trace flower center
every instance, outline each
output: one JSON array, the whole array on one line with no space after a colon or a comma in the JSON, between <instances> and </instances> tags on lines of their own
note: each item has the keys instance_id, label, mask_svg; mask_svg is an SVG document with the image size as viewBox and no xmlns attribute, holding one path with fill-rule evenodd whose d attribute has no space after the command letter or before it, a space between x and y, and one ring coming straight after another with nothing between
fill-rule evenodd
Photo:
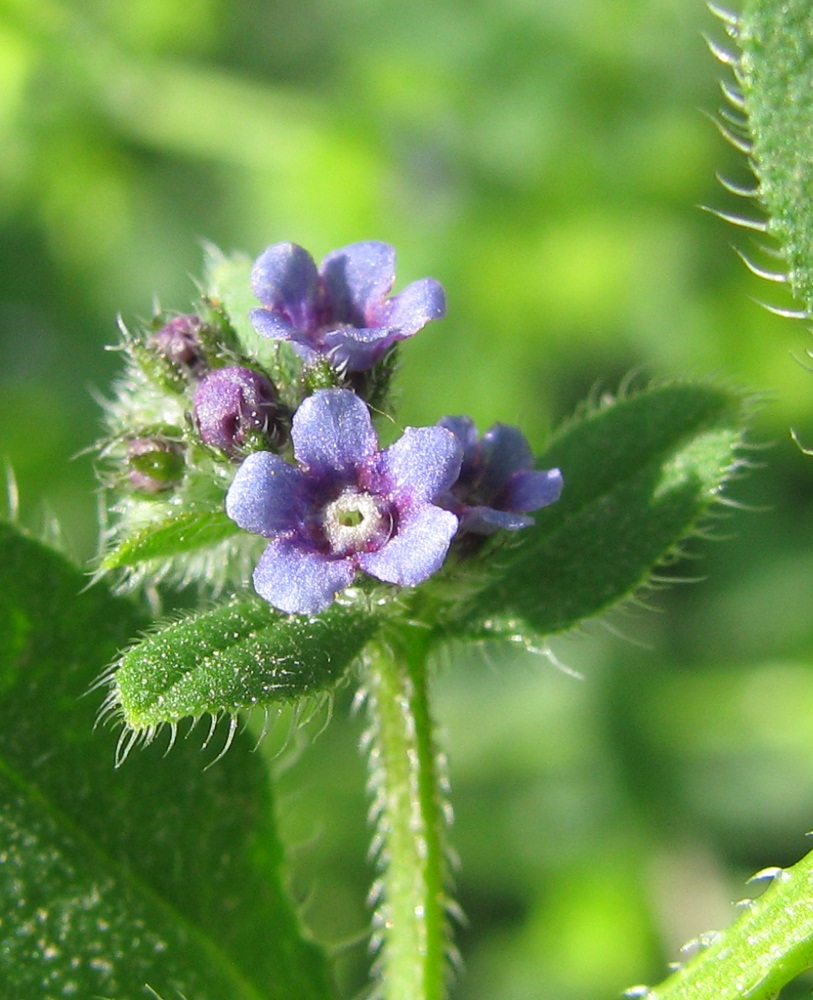
<instances>
[{"instance_id":1,"label":"flower center","mask_svg":"<svg viewBox=\"0 0 813 1000\"><path fill-rule=\"evenodd\" d=\"M323 509L323 526L326 538L334 554L343 556L362 551L375 551L387 541L392 531L392 518L387 505L380 497L353 489L347 489Z\"/></svg>"}]
</instances>

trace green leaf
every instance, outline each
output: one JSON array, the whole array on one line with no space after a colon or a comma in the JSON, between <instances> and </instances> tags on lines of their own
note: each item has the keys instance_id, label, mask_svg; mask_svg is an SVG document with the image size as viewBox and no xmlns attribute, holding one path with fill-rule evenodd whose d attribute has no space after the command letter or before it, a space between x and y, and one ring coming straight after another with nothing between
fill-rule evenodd
<instances>
[{"instance_id":1,"label":"green leaf","mask_svg":"<svg viewBox=\"0 0 813 1000\"><path fill-rule=\"evenodd\" d=\"M186 510L173 513L163 520L148 524L127 537L104 556L99 568L103 572L124 567L131 567L152 559L166 559L217 543L239 533L241 529L221 510Z\"/></svg>"},{"instance_id":2,"label":"green leaf","mask_svg":"<svg viewBox=\"0 0 813 1000\"><path fill-rule=\"evenodd\" d=\"M84 997L210 1000L324 1000L332 995L324 955L303 937L282 887L282 853L276 834L268 775L250 737L237 734L229 755L207 770L197 741L183 741L167 756L157 743L130 757L125 768L114 770L117 733L94 727L99 702L88 690L123 642L146 623L130 602L114 598L101 586L87 589L85 575L48 549L0 523L0 845L0 929L3 997Z\"/></svg>"},{"instance_id":3,"label":"green leaf","mask_svg":"<svg viewBox=\"0 0 813 1000\"><path fill-rule=\"evenodd\" d=\"M334 605L318 617L283 616L257 597L236 600L213 610L191 615L148 635L124 654L114 675L113 702L121 708L126 725L137 731L146 730L190 716L229 714L258 705L281 704L332 690L378 627L378 619L363 608Z\"/></svg>"},{"instance_id":4,"label":"green leaf","mask_svg":"<svg viewBox=\"0 0 813 1000\"><path fill-rule=\"evenodd\" d=\"M475 636L499 634L537 639L572 628L580 622L604 612L635 592L694 529L698 520L719 497L721 488L735 464L744 418L742 396L729 390L706 385L672 384L645 390L628 398L604 404L572 421L560 431L538 463L544 468L557 467L563 471L564 489L560 500L536 514L534 527L517 532L505 549L492 553L497 572L456 611L451 607L446 626L447 634Z\"/></svg>"},{"instance_id":5,"label":"green leaf","mask_svg":"<svg viewBox=\"0 0 813 1000\"><path fill-rule=\"evenodd\" d=\"M759 198L769 214L768 231L777 237L786 258L791 288L808 313L813 312L813 159L810 154L813 143L813 8L808 0L749 0L740 19L731 21L730 28L741 49L741 57L734 67L741 88L752 141L751 160L759 181Z\"/></svg>"}]
</instances>

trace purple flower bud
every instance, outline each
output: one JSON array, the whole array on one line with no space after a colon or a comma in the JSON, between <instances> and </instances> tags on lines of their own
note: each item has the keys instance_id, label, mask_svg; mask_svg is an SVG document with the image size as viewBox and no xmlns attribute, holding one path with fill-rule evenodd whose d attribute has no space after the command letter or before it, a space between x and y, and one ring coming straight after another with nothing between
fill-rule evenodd
<instances>
[{"instance_id":1,"label":"purple flower bud","mask_svg":"<svg viewBox=\"0 0 813 1000\"><path fill-rule=\"evenodd\" d=\"M154 494L171 489L178 485L183 475L184 463L182 447L179 443L156 437L130 439L127 444L128 479L131 487L137 492Z\"/></svg>"},{"instance_id":2,"label":"purple flower bud","mask_svg":"<svg viewBox=\"0 0 813 1000\"><path fill-rule=\"evenodd\" d=\"M459 477L442 502L460 517L460 530L487 536L500 529L517 530L534 523L528 513L555 502L559 497L563 484L561 472L557 469L535 471L533 455L526 439L519 429L496 422L479 440L475 425L469 417L444 417L437 423L455 435L463 449L463 461Z\"/></svg>"},{"instance_id":3,"label":"purple flower bud","mask_svg":"<svg viewBox=\"0 0 813 1000\"><path fill-rule=\"evenodd\" d=\"M202 440L207 444L220 449L231 457L235 457L240 451L257 444L267 443L272 434L277 413L277 395L273 385L266 376L254 370L239 366L214 369L199 382L194 395L194 419Z\"/></svg>"},{"instance_id":4,"label":"purple flower bud","mask_svg":"<svg viewBox=\"0 0 813 1000\"><path fill-rule=\"evenodd\" d=\"M423 279L412 283L398 295L387 298L395 279L395 251L388 244L370 241L352 244L329 253L318 268L308 251L293 243L276 244L266 249L255 263L252 275L252 290L264 307L251 312L252 323L261 335L290 342L295 352L309 365L323 357L329 358L334 367L344 372L365 371L382 359L392 345L415 334L429 322L445 315L445 297L441 285L433 279Z\"/></svg>"},{"instance_id":5,"label":"purple flower bud","mask_svg":"<svg viewBox=\"0 0 813 1000\"><path fill-rule=\"evenodd\" d=\"M256 591L273 606L288 613L315 614L327 608L340 590L350 586L358 570L391 584L413 587L440 569L458 525L457 516L433 502L456 481L462 454L454 435L439 427L408 428L396 443L380 452L366 404L347 389L322 389L305 399L293 417L292 440L297 465L291 465L278 455L263 450L248 456L238 469L226 498L226 513L244 529L270 539L253 575Z\"/></svg>"},{"instance_id":6,"label":"purple flower bud","mask_svg":"<svg viewBox=\"0 0 813 1000\"><path fill-rule=\"evenodd\" d=\"M164 325L148 339L148 345L182 370L199 377L206 371L207 365L200 336L202 321L196 314L184 314L176 317Z\"/></svg>"}]
</instances>

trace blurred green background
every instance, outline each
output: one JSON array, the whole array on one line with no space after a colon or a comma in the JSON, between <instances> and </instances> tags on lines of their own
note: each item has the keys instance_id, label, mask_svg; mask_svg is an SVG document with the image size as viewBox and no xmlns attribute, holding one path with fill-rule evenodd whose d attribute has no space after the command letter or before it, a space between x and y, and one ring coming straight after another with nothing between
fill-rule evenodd
<instances>
[{"instance_id":1,"label":"blurred green background","mask_svg":"<svg viewBox=\"0 0 813 1000\"><path fill-rule=\"evenodd\" d=\"M582 680L555 669L544 657L503 646L448 651L436 680L437 709L453 785L458 896L468 921L456 935L466 967L455 995L462 1000L593 1000L660 977L688 939L729 922L754 870L798 859L813 821L813 648L810 609L813 465L790 440L789 427L813 445L813 379L804 365L811 338L803 325L770 315L755 299L786 305L776 287L756 281L730 247L751 251L751 238L697 207L750 212L719 186L714 173L747 183L745 165L708 118L722 104L717 82L726 72L709 56L701 34L723 35L701 0L267 0L0 0L0 450L19 483L21 520L35 529L57 522L64 546L83 561L95 553L96 502L90 457L76 457L98 435L98 400L117 370L115 317L149 316L155 302L182 311L192 299L203 239L254 254L272 242L294 239L319 256L351 240L382 238L399 248L399 287L421 276L437 276L448 290L449 316L405 346L400 384L403 423L431 423L445 413L471 413L483 429L496 419L522 425L535 446L590 393L612 391L624 377L719 376L762 396L753 431L755 469L730 491L745 506L711 525L718 542L697 541L674 572L699 582L651 595L656 612L635 607L554 646L555 655ZM292 840L293 888L312 929L333 948L346 996L365 985L368 864L364 762L355 749L364 721L351 713L349 690L339 695L331 727L279 757L281 819Z\"/></svg>"}]
</instances>

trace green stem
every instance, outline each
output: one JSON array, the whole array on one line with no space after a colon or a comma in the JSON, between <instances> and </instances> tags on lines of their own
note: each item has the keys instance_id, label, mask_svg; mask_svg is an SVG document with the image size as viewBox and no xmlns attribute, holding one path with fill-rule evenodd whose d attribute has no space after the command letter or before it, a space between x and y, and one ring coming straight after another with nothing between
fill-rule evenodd
<instances>
[{"instance_id":1,"label":"green stem","mask_svg":"<svg viewBox=\"0 0 813 1000\"><path fill-rule=\"evenodd\" d=\"M648 1000L739 1000L746 997L750 1000L771 1000L789 982L813 964L813 852L791 868L772 872L773 883L727 931L715 937L712 943L661 984L650 991L640 993Z\"/></svg>"},{"instance_id":2,"label":"green stem","mask_svg":"<svg viewBox=\"0 0 813 1000\"><path fill-rule=\"evenodd\" d=\"M377 824L375 849L382 872L376 895L375 936L379 946L378 967L380 994L385 1000L441 1000L445 997L450 946L447 917L448 901L445 890L445 875L443 778L434 741L427 692L427 638L415 629L401 632L378 645L372 655L368 677L370 781Z\"/></svg>"}]
</instances>

